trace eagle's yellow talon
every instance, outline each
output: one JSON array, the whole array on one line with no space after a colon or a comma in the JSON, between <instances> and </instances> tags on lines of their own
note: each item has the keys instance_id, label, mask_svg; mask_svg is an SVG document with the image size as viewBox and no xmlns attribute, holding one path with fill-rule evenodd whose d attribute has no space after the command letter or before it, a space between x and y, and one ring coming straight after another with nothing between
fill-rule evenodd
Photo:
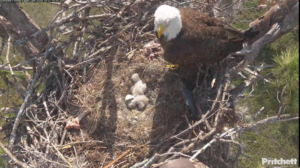
<instances>
[{"instance_id":1,"label":"eagle's yellow talon","mask_svg":"<svg viewBox=\"0 0 300 168\"><path fill-rule=\"evenodd\" d=\"M177 64L173 64L171 65L166 65L166 68L168 68L172 70L175 70L179 68L179 65Z\"/></svg>"}]
</instances>

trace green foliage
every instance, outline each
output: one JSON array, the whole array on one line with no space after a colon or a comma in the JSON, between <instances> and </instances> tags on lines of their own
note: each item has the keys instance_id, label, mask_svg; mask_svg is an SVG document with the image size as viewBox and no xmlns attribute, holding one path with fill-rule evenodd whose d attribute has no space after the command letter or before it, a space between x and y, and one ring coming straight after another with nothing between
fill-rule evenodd
<instances>
[{"instance_id":1,"label":"green foliage","mask_svg":"<svg viewBox=\"0 0 300 168\"><path fill-rule=\"evenodd\" d=\"M0 167L4 167L3 168L6 166L6 160L1 158L0 159ZM1 149L0 154L3 154Z\"/></svg>"},{"instance_id":2,"label":"green foliage","mask_svg":"<svg viewBox=\"0 0 300 168\"><path fill-rule=\"evenodd\" d=\"M244 159L240 159L239 168L246 168L261 167L261 161L263 157L274 158L282 158L287 159L296 158L299 160L298 154L299 156L299 138L298 134L299 128L298 129L299 124L298 121L289 122L289 123L282 122L284 123L279 123L266 125L259 128L254 132L249 132L245 133L242 139L246 146L245 153L251 158Z\"/></svg>"},{"instance_id":3,"label":"green foliage","mask_svg":"<svg viewBox=\"0 0 300 168\"><path fill-rule=\"evenodd\" d=\"M277 93L278 91L282 92L283 88L286 86L283 97L283 102L285 106L285 110L284 113L288 113L297 114L299 110L299 66L299 53L298 45L293 45L288 49L280 54L275 55L273 59L273 63L275 63L275 67L269 70L265 70L267 74L271 74L270 83L266 84L262 81L258 81L257 84L258 87L255 88L254 97L248 99L253 110L253 111L257 111L263 106L267 107L265 113L269 115L274 115L279 110L280 105L277 99Z\"/></svg>"},{"instance_id":4,"label":"green foliage","mask_svg":"<svg viewBox=\"0 0 300 168\"><path fill-rule=\"evenodd\" d=\"M266 73L271 73L271 82L265 85L262 81L258 81L255 89L254 96L255 97L249 98L244 102L246 106L250 107L250 112L253 116L263 105L266 109L259 116L257 120L265 118L268 116L276 116L280 105L277 99L277 90L281 91L286 86L285 94L283 96L283 101L286 107L282 114L298 114L299 110L299 50L298 43L294 43L294 45L287 47L287 51L283 51L279 54L274 55L273 62L276 65ZM298 154L299 156L299 121L293 121L291 122L285 122L266 125L259 128L254 132L249 132L245 133L242 139L246 146L245 153L252 157L247 159L240 159L239 167L244 168L261 167L261 157L278 158L282 158L286 159L295 158L299 159Z\"/></svg>"},{"instance_id":5,"label":"green foliage","mask_svg":"<svg viewBox=\"0 0 300 168\"><path fill-rule=\"evenodd\" d=\"M257 61L262 61L268 63L268 64L273 63L273 56L277 54L287 50L289 47L299 43L299 29L295 29L297 30L292 30L292 31L286 34L280 38L275 41L277 42L274 42L264 47L260 52L259 56L257 57Z\"/></svg>"},{"instance_id":6,"label":"green foliage","mask_svg":"<svg viewBox=\"0 0 300 168\"><path fill-rule=\"evenodd\" d=\"M277 86L281 88L286 86L286 88L284 96L284 100L283 100L287 110L295 114L299 113L299 58L299 50L298 45L294 45L286 51L282 52L280 55L276 55L274 59L275 64L276 64L275 68L272 68L272 74L273 74L275 78L271 84L271 87L275 88Z\"/></svg>"},{"instance_id":7,"label":"green foliage","mask_svg":"<svg viewBox=\"0 0 300 168\"><path fill-rule=\"evenodd\" d=\"M8 90L6 90L7 86L3 79L6 77L10 79L10 81L14 81L10 78L11 76L10 72L6 71L0 71L0 87L1 91L0 94L2 94L2 96L0 96L0 109L6 105L9 107L12 107L14 102L16 104L21 104L22 102L18 93L14 88L10 86ZM23 75L19 75L21 76L16 75L17 77L16 76L17 81L23 84L23 86L25 81L26 83L25 76ZM1 92L4 91L5 90L5 92ZM7 100L8 97L8 102ZM2 125L1 123L0 125Z\"/></svg>"}]
</instances>

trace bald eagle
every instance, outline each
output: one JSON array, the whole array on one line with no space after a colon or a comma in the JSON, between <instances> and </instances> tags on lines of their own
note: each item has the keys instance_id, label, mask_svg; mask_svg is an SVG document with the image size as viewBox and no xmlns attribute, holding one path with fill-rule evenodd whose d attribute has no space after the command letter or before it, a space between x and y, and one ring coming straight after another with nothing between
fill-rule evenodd
<instances>
[{"instance_id":1,"label":"bald eagle","mask_svg":"<svg viewBox=\"0 0 300 168\"><path fill-rule=\"evenodd\" d=\"M190 117L194 119L198 114L192 91L196 84L198 65L203 64L212 64L221 60L233 52L239 51L243 49L243 43L245 42L246 38L242 32L233 29L229 26L216 19L192 9L182 8L177 9L177 8L166 5L161 5L156 10L154 16L154 30L159 42L163 49L163 58L168 62L179 67L176 71L182 82L182 88L184 97L191 113Z\"/></svg>"},{"instance_id":2,"label":"bald eagle","mask_svg":"<svg viewBox=\"0 0 300 168\"><path fill-rule=\"evenodd\" d=\"M180 66L187 66L206 63L213 63L223 59L231 53L242 49L246 38L242 32L229 28L229 26L216 19L192 9L182 8L177 9L168 5L161 5L156 10L154 16L154 30L159 42L164 50L163 54L163 58L171 64L176 64Z\"/></svg>"}]
</instances>

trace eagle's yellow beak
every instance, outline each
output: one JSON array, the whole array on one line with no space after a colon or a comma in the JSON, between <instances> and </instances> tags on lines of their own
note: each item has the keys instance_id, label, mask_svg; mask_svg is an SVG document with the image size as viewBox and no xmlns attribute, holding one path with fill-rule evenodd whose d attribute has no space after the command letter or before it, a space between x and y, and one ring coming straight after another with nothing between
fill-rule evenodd
<instances>
[{"instance_id":1,"label":"eagle's yellow beak","mask_svg":"<svg viewBox=\"0 0 300 168\"><path fill-rule=\"evenodd\" d=\"M160 25L158 28L158 38L162 38L161 37L166 28L166 26Z\"/></svg>"}]
</instances>

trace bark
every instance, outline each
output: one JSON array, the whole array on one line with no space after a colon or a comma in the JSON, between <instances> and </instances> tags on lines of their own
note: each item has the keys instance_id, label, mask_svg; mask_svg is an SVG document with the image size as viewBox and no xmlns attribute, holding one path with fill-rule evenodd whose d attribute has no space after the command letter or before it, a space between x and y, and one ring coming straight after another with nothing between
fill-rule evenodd
<instances>
[{"instance_id":1,"label":"bark","mask_svg":"<svg viewBox=\"0 0 300 168\"><path fill-rule=\"evenodd\" d=\"M261 49L268 44L270 44L290 31L299 24L299 0L281 0L261 17L249 24L249 29L245 33L246 36L250 34L257 34L253 38L248 41L248 43L251 48L245 55L244 60L237 65L234 69L236 73L241 71L250 63L252 63L259 53Z\"/></svg>"},{"instance_id":2,"label":"bark","mask_svg":"<svg viewBox=\"0 0 300 168\"><path fill-rule=\"evenodd\" d=\"M3 38L8 38L8 36L11 36L11 41L14 45L26 59L32 57L39 52L43 51L44 48L48 41L48 36L45 32L40 34L34 38L28 40L31 43L27 43L21 46L14 43L17 40L28 36L40 30L40 28L35 21L32 20L29 16L22 8L19 4L10 2L8 3L0 3L0 36Z\"/></svg>"},{"instance_id":3,"label":"bark","mask_svg":"<svg viewBox=\"0 0 300 168\"><path fill-rule=\"evenodd\" d=\"M299 12L298 6L299 0L282 0L268 10L265 14L249 24L249 28L251 29L251 32L257 32L258 34L249 41L249 44L252 44L260 38L264 36L271 28L274 24L279 23L286 27L286 26L290 26L294 27L298 24ZM290 23L287 23L283 21L287 19L290 19ZM294 16L293 12L295 12L298 11ZM282 32L285 33L289 30Z\"/></svg>"}]
</instances>

